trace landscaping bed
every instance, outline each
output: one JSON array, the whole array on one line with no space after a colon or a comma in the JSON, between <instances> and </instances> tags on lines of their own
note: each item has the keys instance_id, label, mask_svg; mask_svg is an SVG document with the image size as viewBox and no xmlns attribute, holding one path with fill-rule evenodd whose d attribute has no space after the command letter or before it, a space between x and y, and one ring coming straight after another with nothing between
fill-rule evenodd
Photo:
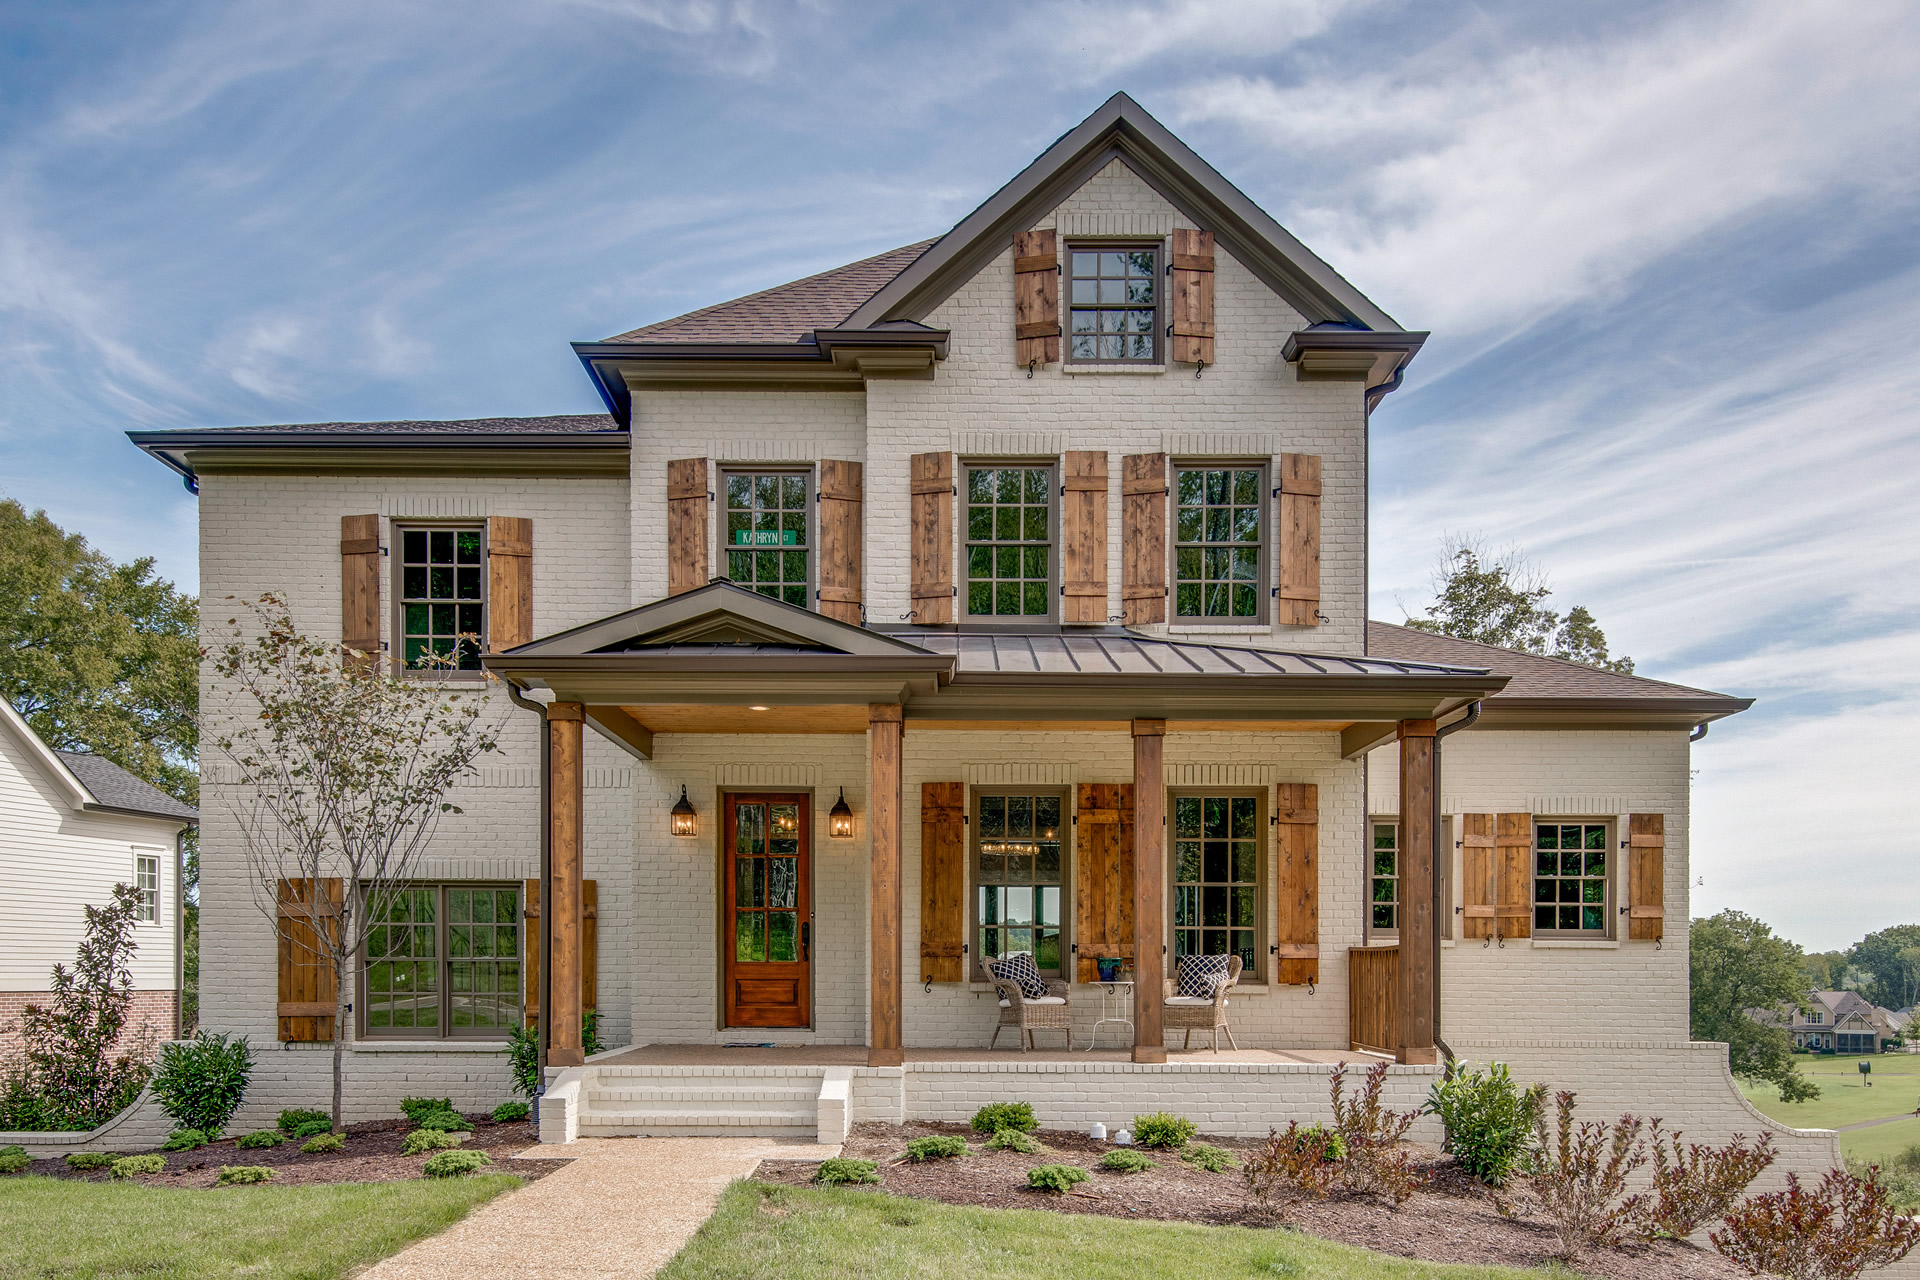
<instances>
[{"instance_id":1,"label":"landscaping bed","mask_svg":"<svg viewBox=\"0 0 1920 1280\"><path fill-rule=\"evenodd\" d=\"M981 1136L958 1124L863 1124L854 1125L842 1154L876 1161L885 1192L955 1205L1026 1209L1215 1225L1266 1226L1237 1171L1206 1173L1170 1153L1147 1151L1158 1167L1133 1175L1100 1170L1097 1162L1114 1147L1076 1132L1044 1130L1034 1134L1047 1149L1037 1154L987 1150ZM1284 1224L1318 1237L1420 1261L1543 1268L1554 1260L1559 1242L1544 1223L1502 1213L1493 1193L1437 1151L1409 1145L1428 1183L1399 1209L1367 1198L1335 1196L1288 1205ZM1611 1280L1721 1280L1746 1274L1713 1251L1681 1242L1657 1241L1586 1254L1577 1265L1581 1273ZM1092 1179L1061 1195L1026 1186L1027 1169L1052 1162L1079 1165L1092 1171ZM965 1157L915 1163L896 1160L910 1140L931 1135L964 1135L970 1143ZM791 1185L811 1183L818 1161L764 1161L755 1175L758 1181ZM1205 1137L1207 1141L1242 1155L1259 1144L1243 1139Z\"/></svg>"}]
</instances>

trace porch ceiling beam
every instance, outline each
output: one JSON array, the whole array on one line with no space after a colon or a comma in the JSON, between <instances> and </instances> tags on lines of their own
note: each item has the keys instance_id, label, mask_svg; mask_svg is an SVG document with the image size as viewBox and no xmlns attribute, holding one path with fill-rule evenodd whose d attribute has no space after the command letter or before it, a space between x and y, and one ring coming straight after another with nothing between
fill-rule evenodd
<instances>
[{"instance_id":1,"label":"porch ceiling beam","mask_svg":"<svg viewBox=\"0 0 1920 1280\"><path fill-rule=\"evenodd\" d=\"M637 758L648 761L653 758L653 731L635 719L622 707L610 705L593 705L586 708L586 720L606 738Z\"/></svg>"},{"instance_id":2,"label":"porch ceiling beam","mask_svg":"<svg viewBox=\"0 0 1920 1280\"><path fill-rule=\"evenodd\" d=\"M1390 721L1363 721L1347 726L1341 732L1341 754L1343 759L1354 759L1383 743L1394 738L1396 729L1395 723Z\"/></svg>"}]
</instances>

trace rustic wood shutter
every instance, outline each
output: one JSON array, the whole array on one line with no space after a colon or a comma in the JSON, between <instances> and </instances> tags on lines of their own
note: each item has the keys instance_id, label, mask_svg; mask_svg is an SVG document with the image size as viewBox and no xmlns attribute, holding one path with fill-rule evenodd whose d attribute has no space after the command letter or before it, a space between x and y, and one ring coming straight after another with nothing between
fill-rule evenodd
<instances>
[{"instance_id":1,"label":"rustic wood shutter","mask_svg":"<svg viewBox=\"0 0 1920 1280\"><path fill-rule=\"evenodd\" d=\"M527 879L522 881L524 926L522 933L523 1002L525 1023L529 1028L536 1024L539 1014L541 984L538 922L540 917L540 880ZM583 1011L597 1008L597 880L582 880L583 921L582 928L581 1007Z\"/></svg>"},{"instance_id":2,"label":"rustic wood shutter","mask_svg":"<svg viewBox=\"0 0 1920 1280\"><path fill-rule=\"evenodd\" d=\"M1014 233L1016 363L1023 367L1060 361L1059 263L1054 229Z\"/></svg>"},{"instance_id":3,"label":"rustic wood shutter","mask_svg":"<svg viewBox=\"0 0 1920 1280\"><path fill-rule=\"evenodd\" d=\"M911 604L914 622L924 625L952 623L954 606L953 549L954 515L954 455L950 452L914 454L911 459L910 532Z\"/></svg>"},{"instance_id":4,"label":"rustic wood shutter","mask_svg":"<svg viewBox=\"0 0 1920 1280\"><path fill-rule=\"evenodd\" d=\"M489 517L487 529L488 587L485 643L489 651L498 652L529 642L532 638L532 520L526 517Z\"/></svg>"},{"instance_id":5,"label":"rustic wood shutter","mask_svg":"<svg viewBox=\"0 0 1920 1280\"><path fill-rule=\"evenodd\" d=\"M1109 474L1107 453L1097 451L1067 452L1063 457L1061 537L1062 541L1062 622L1070 624L1104 624L1108 619L1108 560L1107 547Z\"/></svg>"},{"instance_id":6,"label":"rustic wood shutter","mask_svg":"<svg viewBox=\"0 0 1920 1280\"><path fill-rule=\"evenodd\" d=\"M819 482L819 613L856 626L862 622L863 586L863 464L857 461L821 460Z\"/></svg>"},{"instance_id":7,"label":"rustic wood shutter","mask_svg":"<svg viewBox=\"0 0 1920 1280\"><path fill-rule=\"evenodd\" d=\"M707 459L703 457L671 461L667 463L668 541L668 595L677 595L706 585L711 577L708 563L709 549L709 511Z\"/></svg>"},{"instance_id":8,"label":"rustic wood shutter","mask_svg":"<svg viewBox=\"0 0 1920 1280\"><path fill-rule=\"evenodd\" d=\"M1168 458L1165 452L1124 456L1122 472L1122 584L1123 622L1128 626L1164 623L1167 619L1167 592Z\"/></svg>"},{"instance_id":9,"label":"rustic wood shutter","mask_svg":"<svg viewBox=\"0 0 1920 1280\"><path fill-rule=\"evenodd\" d=\"M1530 937L1533 910L1532 897L1533 822L1531 813L1502 813L1497 816L1495 839L1498 887L1497 916L1497 936L1502 939Z\"/></svg>"},{"instance_id":10,"label":"rustic wood shutter","mask_svg":"<svg viewBox=\"0 0 1920 1280\"><path fill-rule=\"evenodd\" d=\"M1466 939L1491 939L1495 935L1498 886L1494 814L1470 813L1462 816L1463 880L1462 936Z\"/></svg>"},{"instance_id":11,"label":"rustic wood shutter","mask_svg":"<svg viewBox=\"0 0 1920 1280\"><path fill-rule=\"evenodd\" d=\"M341 517L341 596L342 604L341 643L344 648L377 656L380 651L380 571L379 518L376 514Z\"/></svg>"},{"instance_id":12,"label":"rustic wood shutter","mask_svg":"<svg viewBox=\"0 0 1920 1280\"><path fill-rule=\"evenodd\" d=\"M1280 459L1278 550L1280 565L1279 622L1284 625L1317 626L1320 588L1322 462L1319 455L1283 454Z\"/></svg>"},{"instance_id":13,"label":"rustic wood shutter","mask_svg":"<svg viewBox=\"0 0 1920 1280\"><path fill-rule=\"evenodd\" d=\"M1173 361L1211 365L1214 361L1214 246L1212 232L1176 228L1172 233L1170 266L1171 344L1170 356Z\"/></svg>"},{"instance_id":14,"label":"rustic wood shutter","mask_svg":"<svg viewBox=\"0 0 1920 1280\"><path fill-rule=\"evenodd\" d=\"M1282 784L1276 786L1278 858L1277 887L1278 917L1274 954L1278 962L1274 982L1287 985L1313 984L1319 982L1317 784Z\"/></svg>"},{"instance_id":15,"label":"rustic wood shutter","mask_svg":"<svg viewBox=\"0 0 1920 1280\"><path fill-rule=\"evenodd\" d=\"M922 973L924 982L958 982L965 979L964 950L966 927L965 871L965 788L962 782L922 783L921 816L921 947Z\"/></svg>"},{"instance_id":16,"label":"rustic wood shutter","mask_svg":"<svg viewBox=\"0 0 1920 1280\"><path fill-rule=\"evenodd\" d=\"M1660 940L1664 934L1664 815L1657 813L1630 814L1628 839L1629 849L1628 875L1629 891L1629 940Z\"/></svg>"},{"instance_id":17,"label":"rustic wood shutter","mask_svg":"<svg viewBox=\"0 0 1920 1280\"><path fill-rule=\"evenodd\" d=\"M276 924L278 960L277 1003L278 1040L294 1042L332 1041L335 1037L338 991L328 945L337 938L343 895L341 878L329 877L318 879L280 879L277 883Z\"/></svg>"},{"instance_id":18,"label":"rustic wood shutter","mask_svg":"<svg viewBox=\"0 0 1920 1280\"><path fill-rule=\"evenodd\" d=\"M1075 945L1077 981L1097 981L1097 957L1134 958L1134 786L1127 784L1079 784L1076 789L1074 894L1076 905Z\"/></svg>"}]
</instances>

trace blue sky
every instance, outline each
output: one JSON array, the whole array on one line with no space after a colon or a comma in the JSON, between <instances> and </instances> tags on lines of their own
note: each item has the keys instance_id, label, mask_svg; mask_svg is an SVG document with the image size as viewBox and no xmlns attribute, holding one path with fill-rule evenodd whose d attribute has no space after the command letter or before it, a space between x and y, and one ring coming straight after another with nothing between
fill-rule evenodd
<instances>
[{"instance_id":1,"label":"blue sky","mask_svg":"<svg viewBox=\"0 0 1920 1280\"><path fill-rule=\"evenodd\" d=\"M1920 715L1920 365L1909 337L1920 320L1920 40L1905 6L1736 3L1562 5L1310 0L921 5L590 0L248 4L0 1L0 489L124 557L151 553L183 585L195 581L193 500L121 436L127 428L594 411L599 405L565 342L602 336L941 232L1116 89L1126 89L1404 324L1435 332L1405 386L1374 416L1373 615L1397 622L1420 603L1443 534L1522 548L1569 603L1586 603L1643 673L1761 698L1696 749L1695 912L1735 905L1822 949L1920 915L1911 736Z\"/></svg>"}]
</instances>

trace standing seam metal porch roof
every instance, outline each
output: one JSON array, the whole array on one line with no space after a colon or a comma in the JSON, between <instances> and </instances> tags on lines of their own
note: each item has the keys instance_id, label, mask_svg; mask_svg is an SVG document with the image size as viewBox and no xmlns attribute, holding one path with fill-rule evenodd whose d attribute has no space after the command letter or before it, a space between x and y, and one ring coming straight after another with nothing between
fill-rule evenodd
<instances>
[{"instance_id":1,"label":"standing seam metal porch roof","mask_svg":"<svg viewBox=\"0 0 1920 1280\"><path fill-rule=\"evenodd\" d=\"M1015 674L1150 676L1344 677L1392 675L1454 677L1486 676L1486 668L1327 655L1141 636L1122 630L1091 632L932 632L894 633L932 652L956 656L956 678L976 674Z\"/></svg>"}]
</instances>

